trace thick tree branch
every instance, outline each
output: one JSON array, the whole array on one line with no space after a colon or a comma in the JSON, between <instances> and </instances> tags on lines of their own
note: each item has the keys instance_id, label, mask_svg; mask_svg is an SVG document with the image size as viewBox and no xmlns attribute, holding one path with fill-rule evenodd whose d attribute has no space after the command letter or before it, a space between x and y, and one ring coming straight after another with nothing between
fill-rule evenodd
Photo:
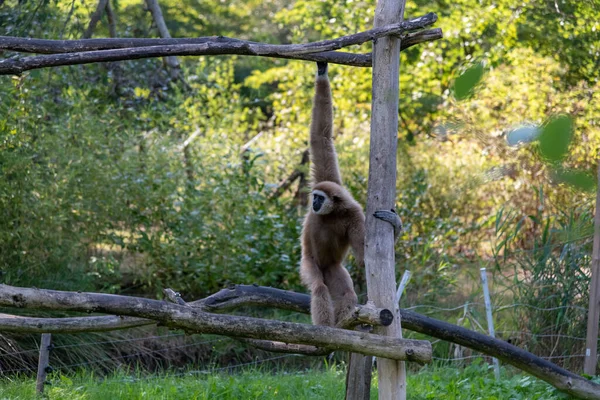
<instances>
[{"instance_id":1,"label":"thick tree branch","mask_svg":"<svg viewBox=\"0 0 600 400\"><path fill-rule=\"evenodd\" d=\"M243 55L330 62L340 64L365 67L371 67L371 54L356 54L331 51L344 47L369 41L385 35L398 34L404 31L407 27L399 24L395 24L385 27L352 35L336 39L305 44L276 45L248 42L235 39L227 39L207 40L201 43L193 44L163 45L88 51L72 53L25 57L20 59L8 59L0 62L0 75L19 74L29 70L51 67L126 60L179 55L183 56L206 55ZM0 37L0 49L11 48L32 48L31 44L24 46L23 38ZM441 30L435 29L423 34L413 36L413 41L407 41L410 45L440 38ZM436 18L426 19L427 16L420 19L421 24L434 22ZM159 40L183 40L181 39L155 39ZM418 27L415 23L409 27ZM15 39L20 43L16 46ZM111 39L102 39L106 41Z\"/></svg>"},{"instance_id":2,"label":"thick tree branch","mask_svg":"<svg viewBox=\"0 0 600 400\"><path fill-rule=\"evenodd\" d=\"M90 312L98 312L152 319L173 328L196 332L263 340L267 338L276 341L289 342L325 348L331 351L342 350L388 358L422 363L431 361L431 343L426 341L389 338L329 327L277 321L247 317L212 314L193 307L172 304L162 301L132 297L92 293L81 293L12 287L0 284L0 306L37 309Z\"/></svg>"},{"instance_id":3,"label":"thick tree branch","mask_svg":"<svg viewBox=\"0 0 600 400\"><path fill-rule=\"evenodd\" d=\"M44 318L22 317L6 314L0 314L0 332L35 333L73 333L110 331L131 328L140 326L156 324L156 321L141 318L114 316L95 316L81 317L59 318Z\"/></svg>"},{"instance_id":4,"label":"thick tree branch","mask_svg":"<svg viewBox=\"0 0 600 400\"><path fill-rule=\"evenodd\" d=\"M305 294L268 287L249 285L235 285L222 290L204 299L188 303L189 304L210 312L224 312L247 306L255 306L275 308L293 311L303 313L310 313L310 297Z\"/></svg>"},{"instance_id":5,"label":"thick tree branch","mask_svg":"<svg viewBox=\"0 0 600 400\"><path fill-rule=\"evenodd\" d=\"M0 50L4 50L27 53L50 54L75 53L92 51L161 46L184 45L193 45L209 43L235 43L260 45L260 42L247 41L223 36L212 36L193 38L126 38L110 39L104 38L80 40L59 40L28 38L5 36L0 36ZM406 49L420 43L436 40L442 38L442 32L440 28L435 28L402 35L402 50ZM368 65L360 66L370 66L370 55L365 55L350 53L335 52L335 54L347 54L351 56L358 56L369 57ZM312 57L319 54L329 54L330 52L311 53Z\"/></svg>"}]
</instances>

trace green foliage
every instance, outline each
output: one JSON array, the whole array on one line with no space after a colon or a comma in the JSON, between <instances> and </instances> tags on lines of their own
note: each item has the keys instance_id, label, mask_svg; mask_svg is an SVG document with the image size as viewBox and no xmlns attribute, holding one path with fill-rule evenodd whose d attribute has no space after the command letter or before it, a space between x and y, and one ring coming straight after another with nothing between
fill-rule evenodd
<instances>
[{"instance_id":1,"label":"green foliage","mask_svg":"<svg viewBox=\"0 0 600 400\"><path fill-rule=\"evenodd\" d=\"M457 77L454 83L453 89L454 95L457 100L463 100L471 96L474 92L475 87L481 80L483 76L484 71L482 63L478 63L467 68L461 75Z\"/></svg>"},{"instance_id":2,"label":"green foliage","mask_svg":"<svg viewBox=\"0 0 600 400\"><path fill-rule=\"evenodd\" d=\"M564 182L580 190L587 191L593 191L596 187L596 181L594 177L585 171L581 171L573 169L568 169L566 170L557 170L555 173L556 177L559 181Z\"/></svg>"},{"instance_id":3,"label":"green foliage","mask_svg":"<svg viewBox=\"0 0 600 400\"><path fill-rule=\"evenodd\" d=\"M541 156L552 162L557 162L562 160L566 155L572 139L572 120L567 116L563 115L561 116L553 117L544 126L539 137L539 145Z\"/></svg>"},{"instance_id":4,"label":"green foliage","mask_svg":"<svg viewBox=\"0 0 600 400\"><path fill-rule=\"evenodd\" d=\"M339 398L344 389L345 369L334 366L323 371L293 372L273 374L264 366L247 368L235 375L212 373L207 374L187 373L160 376L131 376L125 373L119 373L101 380L96 376L84 373L76 376L57 376L45 390L51 399L135 399L150 398L173 399L249 399L328 399ZM503 379L496 381L489 366L477 361L466 368L455 368L430 366L408 375L408 399L419 400L442 398L452 400L501 399L540 399L551 400L568 398L545 383L529 376L513 375L511 370L502 369ZM28 379L18 379L11 382L0 382L3 395L15 400L35 399L35 381ZM372 390L371 396L377 397L376 385ZM374 384L378 383L375 375Z\"/></svg>"},{"instance_id":5,"label":"green foliage","mask_svg":"<svg viewBox=\"0 0 600 400\"><path fill-rule=\"evenodd\" d=\"M593 230L592 206L588 205L575 206L562 210L547 206L543 195L540 191L538 211L532 215L524 216L516 212L499 212L496 217L496 237L495 256L497 269L494 281L506 288L504 299L497 297L497 304L501 302L529 304L536 307L509 308L497 314L497 318L505 322L509 331L523 331L542 336L525 339L529 350L539 355L557 352L568 354L584 354L584 343L577 339L586 335L589 276ZM567 359L565 367L580 368L577 361ZM527 242L528 251L515 247L523 242ZM556 335L561 337L560 345L555 341Z\"/></svg>"}]
</instances>

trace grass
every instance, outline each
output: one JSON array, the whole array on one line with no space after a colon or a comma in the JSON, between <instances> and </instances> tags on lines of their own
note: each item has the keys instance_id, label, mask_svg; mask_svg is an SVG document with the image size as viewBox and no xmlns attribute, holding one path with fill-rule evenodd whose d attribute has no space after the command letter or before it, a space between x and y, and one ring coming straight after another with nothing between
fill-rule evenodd
<instances>
[{"instance_id":1,"label":"grass","mask_svg":"<svg viewBox=\"0 0 600 400\"><path fill-rule=\"evenodd\" d=\"M236 374L220 373L216 372L211 374L189 372L181 374L151 375L116 373L110 376L101 378L88 372L82 372L73 376L55 375L50 377L52 384L46 387L46 398L71 400L120 399L126 400L147 399L189 400L212 399L232 400L245 399L316 399L334 400L344 398L345 368L337 366L330 367L324 370L311 370L303 372L274 372L255 367ZM488 365L475 363L465 368L430 366L409 374L408 399L416 400L435 399L461 400L490 399L511 399L548 400L570 398L543 382L525 375L511 375L511 371L503 368L501 381L496 382ZM4 379L0 383L0 399L22 400L39 398L34 393L35 383L33 378ZM377 379L374 375L372 397L376 399Z\"/></svg>"}]
</instances>

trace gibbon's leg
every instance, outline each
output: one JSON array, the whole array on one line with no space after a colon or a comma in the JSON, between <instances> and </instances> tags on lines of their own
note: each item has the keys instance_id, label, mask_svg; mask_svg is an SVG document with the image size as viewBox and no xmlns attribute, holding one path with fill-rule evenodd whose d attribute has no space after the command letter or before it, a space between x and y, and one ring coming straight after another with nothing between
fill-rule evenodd
<instances>
[{"instance_id":1,"label":"gibbon's leg","mask_svg":"<svg viewBox=\"0 0 600 400\"><path fill-rule=\"evenodd\" d=\"M347 270L342 265L337 265L327 269L324 273L325 283L329 289L334 307L335 322L336 324L348 316L353 312L358 301L357 296L353 288L353 282Z\"/></svg>"},{"instance_id":2,"label":"gibbon's leg","mask_svg":"<svg viewBox=\"0 0 600 400\"><path fill-rule=\"evenodd\" d=\"M333 138L333 115L332 98L329 79L327 73L327 63L319 62L317 75L315 81L315 92L313 102L310 130L310 153L312 168L312 179L314 184L324 181L331 181L341 185L341 175L338 164Z\"/></svg>"},{"instance_id":3,"label":"gibbon's leg","mask_svg":"<svg viewBox=\"0 0 600 400\"><path fill-rule=\"evenodd\" d=\"M403 228L402 222L400 218L396 213L394 209L390 211L384 210L375 211L373 215L374 217L382 220L392 224L393 228L394 236L394 240L397 240L398 237Z\"/></svg>"},{"instance_id":4,"label":"gibbon's leg","mask_svg":"<svg viewBox=\"0 0 600 400\"><path fill-rule=\"evenodd\" d=\"M311 293L311 318L314 325L319 325L334 326L334 310L329 289L325 284L323 274L318 266L304 257L301 261L301 279L304 285L308 287Z\"/></svg>"}]
</instances>

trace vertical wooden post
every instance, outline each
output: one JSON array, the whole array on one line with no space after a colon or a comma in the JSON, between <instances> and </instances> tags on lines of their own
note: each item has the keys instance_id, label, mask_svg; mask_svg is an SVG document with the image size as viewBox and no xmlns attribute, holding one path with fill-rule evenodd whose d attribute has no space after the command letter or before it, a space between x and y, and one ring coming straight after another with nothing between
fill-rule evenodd
<instances>
[{"instance_id":1,"label":"vertical wooden post","mask_svg":"<svg viewBox=\"0 0 600 400\"><path fill-rule=\"evenodd\" d=\"M44 386L46 379L47 372L47 368L49 365L49 356L51 340L51 334L44 333L41 337L41 341L39 351L39 355L37 375L36 386L36 391L38 395L42 395L44 390Z\"/></svg>"},{"instance_id":2,"label":"vertical wooden post","mask_svg":"<svg viewBox=\"0 0 600 400\"><path fill-rule=\"evenodd\" d=\"M599 327L600 311L600 217L600 161L599 159L598 170L598 182L594 222L594 233L591 274L589 293L588 321L587 325L586 348L584 366L584 373L590 375L596 375L597 361L597 347Z\"/></svg>"},{"instance_id":3,"label":"vertical wooden post","mask_svg":"<svg viewBox=\"0 0 600 400\"><path fill-rule=\"evenodd\" d=\"M372 92L372 105L369 177L367 198L365 256L368 298L378 307L391 309L394 313L393 323L387 327L378 327L374 330L381 335L397 337L402 337L400 317L396 293L394 241L392 226L388 223L373 217L373 213L378 210L388 210L394 208L396 192L396 158L398 135L399 72L400 38L392 36L376 39L373 45ZM379 399L406 400L406 382L405 363L393 360L378 358ZM374 27L402 21L404 12L405 0L378 0L375 12Z\"/></svg>"},{"instance_id":4,"label":"vertical wooden post","mask_svg":"<svg viewBox=\"0 0 600 400\"><path fill-rule=\"evenodd\" d=\"M489 289L488 283L487 279L486 268L480 268L481 279L483 288L484 300L486 311L488 330L490 336L495 338L495 332L492 313L492 308ZM496 380L500 380L500 374L499 363L498 359L494 357L493 359L494 371Z\"/></svg>"},{"instance_id":5,"label":"vertical wooden post","mask_svg":"<svg viewBox=\"0 0 600 400\"><path fill-rule=\"evenodd\" d=\"M349 359L346 378L346 400L369 400L371 387L372 367L374 357L356 353L349 353ZM366 332L370 332L370 328L357 327L355 330Z\"/></svg>"}]
</instances>

